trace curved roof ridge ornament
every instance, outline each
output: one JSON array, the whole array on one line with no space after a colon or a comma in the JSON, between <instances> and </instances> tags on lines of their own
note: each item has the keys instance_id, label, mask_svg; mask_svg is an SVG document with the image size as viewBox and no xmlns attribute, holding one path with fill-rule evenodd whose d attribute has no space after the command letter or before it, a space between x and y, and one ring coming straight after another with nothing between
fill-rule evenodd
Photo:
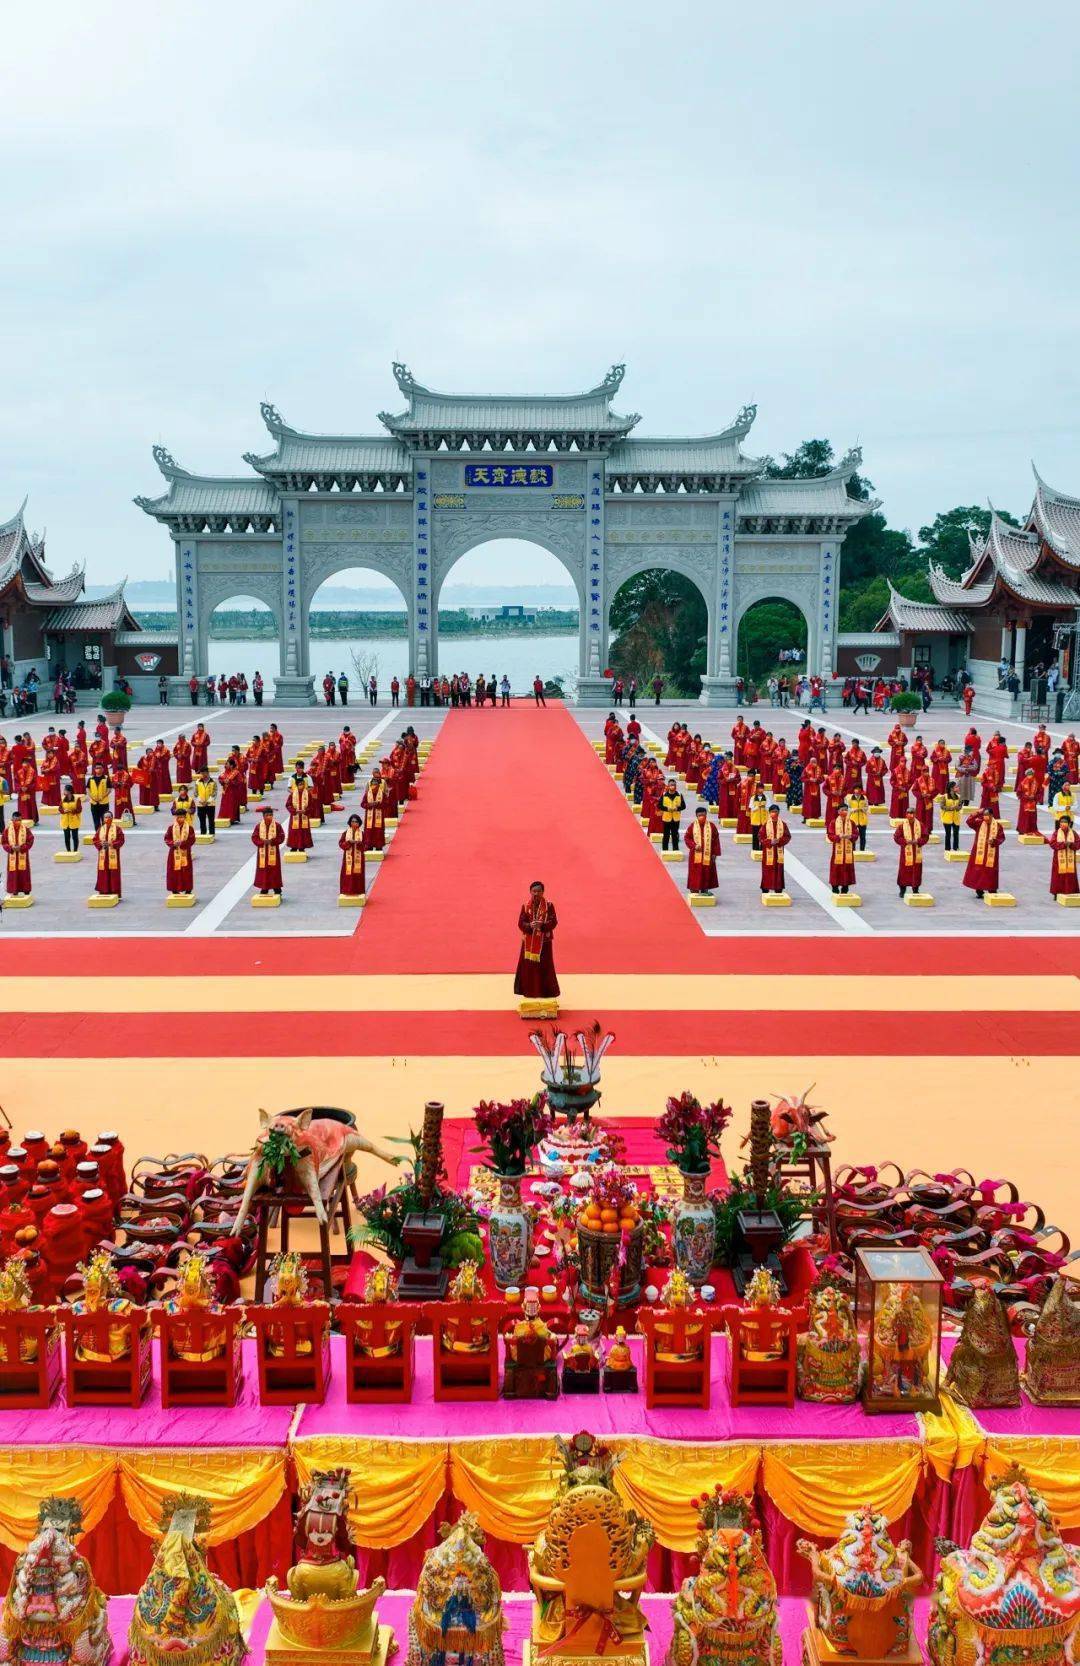
<instances>
[{"instance_id":1,"label":"curved roof ridge ornament","mask_svg":"<svg viewBox=\"0 0 1080 1666\"><path fill-rule=\"evenodd\" d=\"M154 460L163 476L168 480L180 477L189 477L189 472L178 465L172 455L167 448L159 444L155 444L152 448L152 453Z\"/></svg>"},{"instance_id":2,"label":"curved roof ridge ornament","mask_svg":"<svg viewBox=\"0 0 1080 1666\"><path fill-rule=\"evenodd\" d=\"M294 431L285 422L275 405L271 401L263 400L260 404L260 413L265 425L272 437L279 439L283 434L290 434Z\"/></svg>"},{"instance_id":3,"label":"curved roof ridge ornament","mask_svg":"<svg viewBox=\"0 0 1080 1666\"><path fill-rule=\"evenodd\" d=\"M734 435L740 439L745 438L751 429L756 418L758 407L756 403L747 403L741 408L725 433Z\"/></svg>"},{"instance_id":4,"label":"curved roof ridge ornament","mask_svg":"<svg viewBox=\"0 0 1080 1666\"><path fill-rule=\"evenodd\" d=\"M861 445L855 445L848 450L830 472L833 477L847 481L861 468L863 460L863 453Z\"/></svg>"},{"instance_id":5,"label":"curved roof ridge ornament","mask_svg":"<svg viewBox=\"0 0 1080 1666\"><path fill-rule=\"evenodd\" d=\"M407 396L416 393L425 393L430 391L417 382L408 366L404 362L392 361L392 371L396 382L401 392Z\"/></svg>"},{"instance_id":6,"label":"curved roof ridge ornament","mask_svg":"<svg viewBox=\"0 0 1080 1666\"><path fill-rule=\"evenodd\" d=\"M599 387L603 391L614 393L620 388L626 372L626 362L620 362L612 365L609 369Z\"/></svg>"},{"instance_id":7,"label":"curved roof ridge ornament","mask_svg":"<svg viewBox=\"0 0 1080 1666\"><path fill-rule=\"evenodd\" d=\"M24 526L24 516L28 498L27 494L14 515L7 521L0 524L0 535L12 532Z\"/></svg>"}]
</instances>

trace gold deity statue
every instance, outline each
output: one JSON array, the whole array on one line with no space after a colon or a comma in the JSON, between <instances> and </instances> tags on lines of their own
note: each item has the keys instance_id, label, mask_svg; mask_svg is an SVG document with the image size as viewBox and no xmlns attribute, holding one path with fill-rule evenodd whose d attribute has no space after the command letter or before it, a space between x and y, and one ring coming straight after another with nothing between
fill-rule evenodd
<instances>
[{"instance_id":1,"label":"gold deity statue","mask_svg":"<svg viewBox=\"0 0 1080 1666\"><path fill-rule=\"evenodd\" d=\"M24 1260L15 1255L0 1265L0 1313L27 1312L33 1304L32 1294ZM23 1336L18 1350L21 1364L33 1364L38 1359L39 1343L35 1336ZM0 1365L8 1365L7 1342L0 1336Z\"/></svg>"},{"instance_id":2,"label":"gold deity statue","mask_svg":"<svg viewBox=\"0 0 1080 1666\"><path fill-rule=\"evenodd\" d=\"M933 1391L930 1357L935 1341L934 1333L917 1289L909 1284L895 1283L889 1285L876 1319L876 1327L871 1346L873 1389L876 1396L884 1393L915 1399Z\"/></svg>"},{"instance_id":3,"label":"gold deity statue","mask_svg":"<svg viewBox=\"0 0 1080 1666\"><path fill-rule=\"evenodd\" d=\"M76 1314L112 1313L122 1315L130 1313L135 1305L122 1295L116 1271L107 1252L99 1249L93 1253L85 1263L78 1264L77 1272L82 1275L83 1285L82 1295L71 1305ZM80 1360L93 1363L110 1364L129 1357L131 1348L128 1328L118 1325L108 1328L107 1352L98 1351L91 1342L79 1341L75 1352Z\"/></svg>"},{"instance_id":4,"label":"gold deity statue","mask_svg":"<svg viewBox=\"0 0 1080 1666\"><path fill-rule=\"evenodd\" d=\"M537 1666L540 1658L551 1661L647 1663L646 1624L640 1608L648 1555L654 1539L652 1527L623 1505L612 1484L615 1455L586 1435L559 1444L565 1470L542 1533L526 1550L530 1583L534 1597L531 1639L525 1653L525 1666Z\"/></svg>"},{"instance_id":5,"label":"gold deity statue","mask_svg":"<svg viewBox=\"0 0 1080 1666\"><path fill-rule=\"evenodd\" d=\"M844 1292L832 1284L824 1284L810 1291L808 1306L809 1329L799 1336L797 1347L797 1391L799 1398L808 1402L830 1404L850 1404L857 1399L860 1385L861 1355L852 1302Z\"/></svg>"},{"instance_id":6,"label":"gold deity statue","mask_svg":"<svg viewBox=\"0 0 1080 1666\"><path fill-rule=\"evenodd\" d=\"M964 1316L961 1332L950 1359L944 1386L955 1400L972 1408L1017 1407L1021 1404L1020 1378L1017 1357L1004 1306L992 1287L984 1285L977 1288Z\"/></svg>"},{"instance_id":7,"label":"gold deity statue","mask_svg":"<svg viewBox=\"0 0 1080 1666\"><path fill-rule=\"evenodd\" d=\"M348 1511L353 1492L350 1470L343 1468L315 1473L302 1491L294 1525L294 1563L288 1571L285 1592L273 1576L267 1582L266 1593L275 1617L265 1652L269 1666L305 1666L305 1662L317 1663L324 1651L332 1651L335 1663L348 1662L360 1666L381 1666L396 1650L390 1628L378 1624L376 1606L386 1587L381 1577L366 1589L359 1589Z\"/></svg>"},{"instance_id":8,"label":"gold deity statue","mask_svg":"<svg viewBox=\"0 0 1080 1666\"><path fill-rule=\"evenodd\" d=\"M221 1312L221 1308L216 1299L207 1256L199 1251L187 1256L179 1269L174 1293L162 1304L165 1312L174 1317L175 1322L170 1329L167 1342L175 1358L198 1363L208 1363L220 1359L226 1351L227 1335L224 1326L197 1330L182 1323L184 1318Z\"/></svg>"}]
</instances>

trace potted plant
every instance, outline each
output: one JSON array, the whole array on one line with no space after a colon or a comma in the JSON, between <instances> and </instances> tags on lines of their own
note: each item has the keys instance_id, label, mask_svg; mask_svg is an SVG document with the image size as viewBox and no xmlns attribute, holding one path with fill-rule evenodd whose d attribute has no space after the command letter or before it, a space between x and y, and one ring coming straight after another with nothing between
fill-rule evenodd
<instances>
[{"instance_id":1,"label":"potted plant","mask_svg":"<svg viewBox=\"0 0 1080 1666\"><path fill-rule=\"evenodd\" d=\"M489 1245L493 1277L499 1289L523 1284L531 1259L535 1216L521 1201L521 1181L528 1169L536 1144L550 1133L551 1123L545 1094L537 1093L531 1099L519 1098L506 1103L482 1101L473 1114L478 1131L486 1143L490 1167L498 1178L498 1198L489 1215Z\"/></svg>"},{"instance_id":2,"label":"potted plant","mask_svg":"<svg viewBox=\"0 0 1080 1666\"><path fill-rule=\"evenodd\" d=\"M100 706L109 727L119 731L123 726L125 717L133 703L131 696L120 690L114 690L104 694L100 701Z\"/></svg>"},{"instance_id":3,"label":"potted plant","mask_svg":"<svg viewBox=\"0 0 1080 1666\"><path fill-rule=\"evenodd\" d=\"M683 1092L679 1097L669 1097L664 1115L658 1120L657 1133L667 1144L667 1157L679 1170L683 1178L684 1197L674 1210L672 1221L672 1239L676 1262L693 1285L707 1282L716 1254L715 1220L713 1209L706 1196L711 1159L720 1157L720 1138L732 1115L731 1108L719 1100L704 1106L691 1092Z\"/></svg>"},{"instance_id":4,"label":"potted plant","mask_svg":"<svg viewBox=\"0 0 1080 1666\"><path fill-rule=\"evenodd\" d=\"M897 720L902 727L912 727L922 709L922 701L920 696L910 691L903 691L892 695L889 708L897 715Z\"/></svg>"}]
</instances>

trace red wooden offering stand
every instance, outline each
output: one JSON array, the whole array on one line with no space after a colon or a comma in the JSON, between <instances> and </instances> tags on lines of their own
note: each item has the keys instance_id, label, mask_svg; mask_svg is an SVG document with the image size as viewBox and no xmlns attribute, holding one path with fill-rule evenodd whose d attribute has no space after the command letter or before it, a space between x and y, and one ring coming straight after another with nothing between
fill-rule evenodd
<instances>
[{"instance_id":1,"label":"red wooden offering stand","mask_svg":"<svg viewBox=\"0 0 1080 1666\"><path fill-rule=\"evenodd\" d=\"M645 1341L645 1386L646 1408L657 1406L689 1406L708 1409L710 1404L712 1330L719 1320L714 1314L693 1310L659 1308L642 1310L636 1323ZM694 1359L659 1357L666 1356L699 1354Z\"/></svg>"},{"instance_id":2,"label":"red wooden offering stand","mask_svg":"<svg viewBox=\"0 0 1080 1666\"><path fill-rule=\"evenodd\" d=\"M345 1340L346 1368L346 1398L348 1403L407 1403L411 1401L414 1377L414 1335L423 1315L420 1307L397 1302L385 1303L341 1303L336 1312Z\"/></svg>"},{"instance_id":3,"label":"red wooden offering stand","mask_svg":"<svg viewBox=\"0 0 1080 1666\"><path fill-rule=\"evenodd\" d=\"M729 1357L729 1392L731 1405L772 1405L793 1406L795 1395L798 1328L806 1319L805 1310L781 1308L758 1309L729 1305L721 1310L730 1334ZM745 1357L754 1354L773 1357Z\"/></svg>"},{"instance_id":4,"label":"red wooden offering stand","mask_svg":"<svg viewBox=\"0 0 1080 1666\"><path fill-rule=\"evenodd\" d=\"M432 1325L434 1401L493 1400L499 1399L499 1322L506 1317L506 1305L501 1302L448 1303L425 1304L422 1312Z\"/></svg>"},{"instance_id":5,"label":"red wooden offering stand","mask_svg":"<svg viewBox=\"0 0 1080 1666\"><path fill-rule=\"evenodd\" d=\"M235 1407L242 1380L242 1358L239 1328L244 1316L244 1309L238 1305L222 1307L215 1311L198 1309L175 1313L162 1308L153 1310L153 1318L161 1340L159 1354L161 1405L166 1408L188 1405ZM219 1349L215 1357L181 1357L181 1349L186 1356L213 1355Z\"/></svg>"},{"instance_id":6,"label":"red wooden offering stand","mask_svg":"<svg viewBox=\"0 0 1080 1666\"><path fill-rule=\"evenodd\" d=\"M43 1308L35 1310L17 1310L0 1315L0 1400L0 1409L45 1408L50 1405L61 1375L62 1359L58 1318L55 1309Z\"/></svg>"},{"instance_id":7,"label":"red wooden offering stand","mask_svg":"<svg viewBox=\"0 0 1080 1666\"><path fill-rule=\"evenodd\" d=\"M246 1306L245 1317L254 1327L259 1380L260 1403L268 1405L319 1404L324 1402L331 1375L331 1356L329 1332L330 1306L324 1302L312 1302L301 1305L272 1304Z\"/></svg>"},{"instance_id":8,"label":"red wooden offering stand","mask_svg":"<svg viewBox=\"0 0 1080 1666\"><path fill-rule=\"evenodd\" d=\"M64 1328L65 1384L67 1405L140 1405L151 1378L151 1332L146 1309L134 1308L125 1313L96 1312L78 1313L65 1307L59 1310ZM121 1332L127 1349L126 1357L112 1358L113 1344ZM92 1359L76 1357L88 1351L99 1357Z\"/></svg>"}]
</instances>

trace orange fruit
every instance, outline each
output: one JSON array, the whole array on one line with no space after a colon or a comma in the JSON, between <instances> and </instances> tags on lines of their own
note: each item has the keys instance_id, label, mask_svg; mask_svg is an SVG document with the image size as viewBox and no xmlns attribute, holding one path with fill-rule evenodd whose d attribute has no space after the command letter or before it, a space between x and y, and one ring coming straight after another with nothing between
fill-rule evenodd
<instances>
[{"instance_id":1,"label":"orange fruit","mask_svg":"<svg viewBox=\"0 0 1080 1666\"><path fill-rule=\"evenodd\" d=\"M619 1218L617 1209L610 1207L605 1207L600 1210L600 1218L603 1223L616 1222Z\"/></svg>"},{"instance_id":2,"label":"orange fruit","mask_svg":"<svg viewBox=\"0 0 1080 1666\"><path fill-rule=\"evenodd\" d=\"M603 1223L601 1230L606 1235L617 1235L619 1231L618 1221L610 1221Z\"/></svg>"},{"instance_id":3,"label":"orange fruit","mask_svg":"<svg viewBox=\"0 0 1080 1666\"><path fill-rule=\"evenodd\" d=\"M625 1215L620 1217L618 1224L621 1230L631 1230L637 1223L637 1216Z\"/></svg>"}]
</instances>

